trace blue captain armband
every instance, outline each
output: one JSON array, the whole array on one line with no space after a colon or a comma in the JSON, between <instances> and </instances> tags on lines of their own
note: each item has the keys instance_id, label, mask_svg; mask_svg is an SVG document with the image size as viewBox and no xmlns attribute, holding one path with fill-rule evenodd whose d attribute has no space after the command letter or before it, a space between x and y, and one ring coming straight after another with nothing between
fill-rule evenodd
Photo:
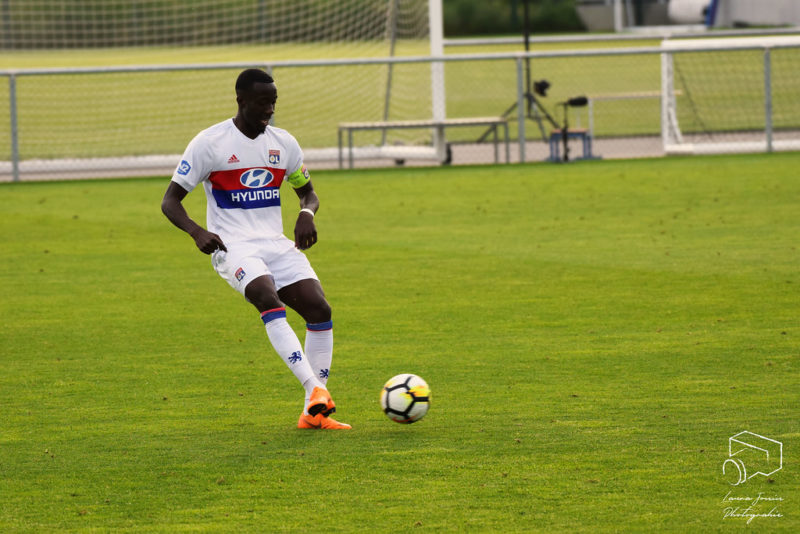
<instances>
[{"instance_id":1,"label":"blue captain armband","mask_svg":"<svg viewBox=\"0 0 800 534\"><path fill-rule=\"evenodd\" d=\"M309 183L310 179L310 175L304 164L294 172L285 179L291 184L293 188L297 189Z\"/></svg>"}]
</instances>

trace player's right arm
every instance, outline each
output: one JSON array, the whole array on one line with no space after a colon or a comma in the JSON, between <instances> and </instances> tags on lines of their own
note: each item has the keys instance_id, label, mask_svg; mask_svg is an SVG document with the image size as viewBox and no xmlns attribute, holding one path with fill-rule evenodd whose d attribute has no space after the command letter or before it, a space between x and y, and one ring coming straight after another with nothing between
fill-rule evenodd
<instances>
[{"instance_id":1,"label":"player's right arm","mask_svg":"<svg viewBox=\"0 0 800 534\"><path fill-rule=\"evenodd\" d=\"M193 238L198 249L206 254L212 254L216 249L227 250L220 236L205 229L190 218L182 203L187 194L209 175L210 162L212 157L205 131L197 135L189 144L183 155L183 159L177 167L162 200L161 209L165 216L176 226L187 233Z\"/></svg>"},{"instance_id":2,"label":"player's right arm","mask_svg":"<svg viewBox=\"0 0 800 534\"><path fill-rule=\"evenodd\" d=\"M174 225L187 233L194 239L195 243L199 250L206 254L210 254L218 249L227 250L221 238L216 234L208 231L191 219L183 206L182 201L188 193L181 185L173 181L171 181L165 194L162 200L161 208L163 213Z\"/></svg>"}]
</instances>

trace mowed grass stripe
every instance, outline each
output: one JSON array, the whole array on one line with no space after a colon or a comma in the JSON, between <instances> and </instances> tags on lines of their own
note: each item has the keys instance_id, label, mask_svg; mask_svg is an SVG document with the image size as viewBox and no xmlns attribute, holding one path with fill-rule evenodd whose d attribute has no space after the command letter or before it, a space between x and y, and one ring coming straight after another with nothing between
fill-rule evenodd
<instances>
[{"instance_id":1,"label":"mowed grass stripe","mask_svg":"<svg viewBox=\"0 0 800 534\"><path fill-rule=\"evenodd\" d=\"M798 435L797 249L798 154L472 167L313 173L323 206L317 218L320 241L309 253L334 308L336 354L330 384L343 420L355 425L351 433L304 433L294 429L303 392L269 346L257 314L212 271L208 259L157 210L167 179L6 184L0 196L5 246L0 405L3 409L1 530L240 531L376 531L420 527L436 531L509 531L726 530L744 522L723 519L722 499L731 487L721 474L729 437L745 428L783 442L787 464L770 482L753 478L750 489L782 496L784 517L755 519L757 527L789 532L799 527L790 507L800 496L788 460ZM378 394L383 381L400 372L415 372L431 383L434 404L424 420L408 427L392 423L379 412ZM186 198L189 211L202 221L206 202L199 191ZM286 191L284 218L289 229L298 209ZM326 497L309 513L308 498L317 487ZM302 322L293 313L289 319L302 337Z\"/></svg>"}]
</instances>

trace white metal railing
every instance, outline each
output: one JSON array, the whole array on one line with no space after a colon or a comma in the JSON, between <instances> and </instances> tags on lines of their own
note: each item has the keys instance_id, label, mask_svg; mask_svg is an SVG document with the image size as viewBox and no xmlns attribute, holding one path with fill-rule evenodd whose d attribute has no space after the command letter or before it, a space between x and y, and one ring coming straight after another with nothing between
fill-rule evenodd
<instances>
[{"instance_id":1,"label":"white metal railing","mask_svg":"<svg viewBox=\"0 0 800 534\"><path fill-rule=\"evenodd\" d=\"M0 77L8 77L9 99L9 128L11 139L11 166L12 180L20 181L18 93L17 82L18 78L42 75L72 75L89 74L215 70L257 67L268 69L310 67L328 67L360 65L379 65L425 63L449 63L453 62L514 60L516 66L517 134L519 162L525 162L527 137L525 115L526 94L524 64L526 60L587 57L664 54L665 50L660 47L631 47L631 48L573 50L539 52L523 52L468 54L451 54L440 56L427 56L318 60L276 61L272 62L240 62L196 64L56 68L6 69L0 71ZM728 51L739 50L763 50L766 58L764 82L768 99L770 85L769 50L784 48L800 48L798 44L771 44L765 45L744 44L724 49ZM669 53L718 51L717 47L682 46L677 44L670 47ZM765 105L767 131L766 135L768 140L772 137L771 104L768 100ZM772 145L768 142L767 149L771 150Z\"/></svg>"},{"instance_id":2,"label":"white metal railing","mask_svg":"<svg viewBox=\"0 0 800 534\"><path fill-rule=\"evenodd\" d=\"M760 29L718 30L710 31L687 31L681 27L671 28L662 26L654 28L646 33L619 33L564 35L530 36L529 44L576 43L605 42L616 41L635 41L684 38L709 38L772 35L792 35L800 33L800 27ZM524 45L524 39L521 35L511 37L455 38L444 39L444 48L451 47L510 45Z\"/></svg>"}]
</instances>

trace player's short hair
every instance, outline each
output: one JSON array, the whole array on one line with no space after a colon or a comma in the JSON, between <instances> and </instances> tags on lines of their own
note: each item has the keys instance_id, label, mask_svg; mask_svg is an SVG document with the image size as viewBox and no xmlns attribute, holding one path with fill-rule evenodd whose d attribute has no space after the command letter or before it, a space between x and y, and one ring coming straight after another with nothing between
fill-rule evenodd
<instances>
[{"instance_id":1,"label":"player's short hair","mask_svg":"<svg viewBox=\"0 0 800 534\"><path fill-rule=\"evenodd\" d=\"M274 83L274 79L266 72L260 69L251 68L245 70L240 73L236 80L235 89L237 93L250 90L257 83Z\"/></svg>"}]
</instances>

